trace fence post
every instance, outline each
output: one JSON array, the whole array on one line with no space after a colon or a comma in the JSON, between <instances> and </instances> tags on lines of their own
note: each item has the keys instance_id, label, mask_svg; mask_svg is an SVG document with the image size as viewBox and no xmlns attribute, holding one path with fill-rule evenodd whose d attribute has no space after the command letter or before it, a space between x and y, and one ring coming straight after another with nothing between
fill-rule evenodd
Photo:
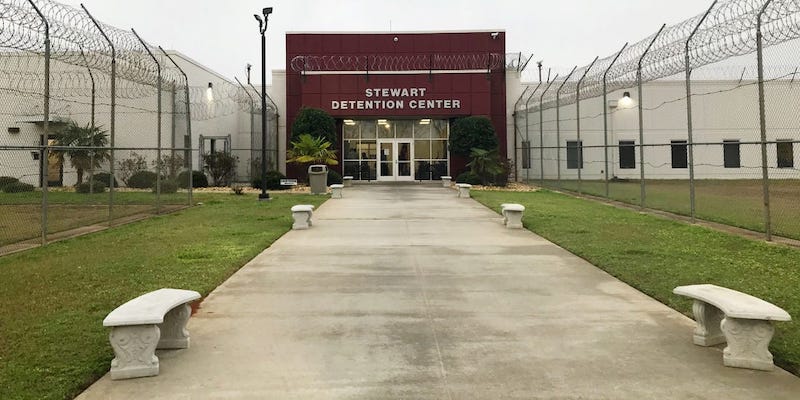
<instances>
[{"instance_id":1,"label":"fence post","mask_svg":"<svg viewBox=\"0 0 800 400\"><path fill-rule=\"evenodd\" d=\"M767 8L772 2L772 0L767 0L761 9L758 15L756 36L757 46L758 80L759 114L761 145L762 171L762 179L764 210L763 208L766 240L771 242L772 238L771 215L770 200L769 177L767 150L766 121L765 98L763 61L763 46L762 23L762 18Z\"/></svg>"},{"instance_id":2,"label":"fence post","mask_svg":"<svg viewBox=\"0 0 800 400\"><path fill-rule=\"evenodd\" d=\"M188 176L188 205L191 206L193 202L193 170L192 143L191 120L189 82L188 77L184 71L160 45L159 48L160 50L181 73L184 77L186 83L185 92L187 128L187 134L184 141L184 147L188 149L188 165L189 169Z\"/></svg>"},{"instance_id":3,"label":"fence post","mask_svg":"<svg viewBox=\"0 0 800 400\"><path fill-rule=\"evenodd\" d=\"M110 167L109 165L110 174L109 191L110 189L109 200L109 226L111 226L113 219L113 211L115 187L114 183L115 179L115 135L116 113L116 49L114 44L103 30L99 23L97 22L85 6L81 3L81 7L107 42L111 50L112 59L111 66L111 80L110 84L111 90L110 119Z\"/></svg>"},{"instance_id":4,"label":"fence post","mask_svg":"<svg viewBox=\"0 0 800 400\"><path fill-rule=\"evenodd\" d=\"M48 205L48 186L49 130L50 108L50 63L51 53L50 30L49 22L40 10L32 0L27 0L29 2L41 19L45 30L45 38L44 42L45 52L44 56L45 60L44 71L45 78L44 83L43 127L42 140L42 147L40 164L41 172L41 180L40 185L42 190L41 207L41 241L43 246L47 244L47 235L48 217L47 213Z\"/></svg>"},{"instance_id":5,"label":"fence post","mask_svg":"<svg viewBox=\"0 0 800 400\"><path fill-rule=\"evenodd\" d=\"M702 17L685 42L685 64L687 104L688 135L687 142L690 183L690 210L692 223L696 221L696 203L695 192L694 169L694 149L693 134L692 111L691 75L692 71L689 50L690 45L693 38L719 0L715 0Z\"/></svg>"},{"instance_id":6,"label":"fence post","mask_svg":"<svg viewBox=\"0 0 800 400\"><path fill-rule=\"evenodd\" d=\"M560 165L561 167L560 148L561 139L560 132L560 95L561 91L569 80L573 74L577 69L577 64L570 72L562 83L559 87L556 92L556 138L557 146L556 144L557 158L557 187L561 188L561 172Z\"/></svg>"},{"instance_id":7,"label":"fence post","mask_svg":"<svg viewBox=\"0 0 800 400\"><path fill-rule=\"evenodd\" d=\"M255 100L246 88L237 77L234 77L236 81L250 100L250 127L251 143L252 145L252 140L254 133L254 128L255 124L254 120L255 106ZM249 179L252 182L255 178L251 170L251 173ZM252 168L253 164L252 159L249 164L248 169ZM252 158L252 148L250 152Z\"/></svg>"},{"instance_id":8,"label":"fence post","mask_svg":"<svg viewBox=\"0 0 800 400\"><path fill-rule=\"evenodd\" d=\"M540 87L541 87L542 83L541 80L534 90L528 98L525 103L525 109L526 137L526 141L528 144L528 148L527 148L529 164L526 170L526 184L530 182L529 172L531 168L530 157L531 148L529 134L529 104Z\"/></svg>"},{"instance_id":9,"label":"fence post","mask_svg":"<svg viewBox=\"0 0 800 400\"><path fill-rule=\"evenodd\" d=\"M576 90L576 125L577 141L579 146L578 157L579 161L578 172L578 193L582 195L582 180L583 158L583 147L581 138L580 115L580 88L583 81L586 77L591 69L599 58L598 55L587 68L581 78L577 83Z\"/></svg>"},{"instance_id":10,"label":"fence post","mask_svg":"<svg viewBox=\"0 0 800 400\"><path fill-rule=\"evenodd\" d=\"M608 136L608 111L607 88L607 78L608 74L622 53L628 46L628 42L626 42L608 66L603 75L603 109L604 131L604 155L605 189L605 197L610 198L609 183L609 177Z\"/></svg>"},{"instance_id":11,"label":"fence post","mask_svg":"<svg viewBox=\"0 0 800 400\"><path fill-rule=\"evenodd\" d=\"M79 45L80 52L86 66L90 78L91 84L90 128L95 128L96 123L95 119L96 113L96 85L92 70L86 57L83 47ZM94 167L95 163L94 159L97 149L93 147L90 151L89 180L89 192L94 194ZM93 135L91 145L95 146Z\"/></svg>"},{"instance_id":12,"label":"fence post","mask_svg":"<svg viewBox=\"0 0 800 400\"><path fill-rule=\"evenodd\" d=\"M551 86L558 78L558 74L551 80L550 80L540 96L539 107L539 117L540 139L540 167L541 183L544 187L544 154L543 131L543 99L547 92Z\"/></svg>"},{"instance_id":13,"label":"fence post","mask_svg":"<svg viewBox=\"0 0 800 400\"><path fill-rule=\"evenodd\" d=\"M639 143L640 169L640 207L644 210L646 203L646 185L645 181L644 142L643 111L643 91L642 68L643 61L645 57L649 52L654 44L665 28L667 24L663 24L639 59L637 66L637 76L638 104Z\"/></svg>"},{"instance_id":14,"label":"fence post","mask_svg":"<svg viewBox=\"0 0 800 400\"><path fill-rule=\"evenodd\" d=\"M157 175L156 180L156 214L160 214L161 208L161 186L162 164L161 154L162 142L162 67L157 59L146 44L132 27L132 32L155 63L157 70L157 154L156 171Z\"/></svg>"}]
</instances>

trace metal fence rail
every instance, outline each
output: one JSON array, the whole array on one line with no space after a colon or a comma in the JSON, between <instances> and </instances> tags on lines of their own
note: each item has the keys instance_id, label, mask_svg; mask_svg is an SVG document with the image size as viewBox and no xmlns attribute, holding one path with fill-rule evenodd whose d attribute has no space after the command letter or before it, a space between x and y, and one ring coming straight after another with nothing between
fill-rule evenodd
<instances>
[{"instance_id":1,"label":"metal fence rail","mask_svg":"<svg viewBox=\"0 0 800 400\"><path fill-rule=\"evenodd\" d=\"M800 100L796 81L800 57L800 2L793 0L719 0L712 2L706 12L674 25L663 25L654 34L628 46L627 42L618 53L600 58L561 77L528 87L514 108L518 158L522 160L517 176L533 182L622 201L645 207L655 208L761 231L769 241L774 233L800 240L800 226L789 221L800 217L797 147L800 125L796 110Z\"/></svg>"}]
</instances>

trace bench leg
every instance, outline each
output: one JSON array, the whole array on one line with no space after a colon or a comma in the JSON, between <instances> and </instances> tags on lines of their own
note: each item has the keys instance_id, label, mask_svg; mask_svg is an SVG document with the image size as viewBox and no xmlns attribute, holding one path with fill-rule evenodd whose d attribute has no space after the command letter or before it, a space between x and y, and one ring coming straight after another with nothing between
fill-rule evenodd
<instances>
[{"instance_id":1,"label":"bench leg","mask_svg":"<svg viewBox=\"0 0 800 400\"><path fill-rule=\"evenodd\" d=\"M693 311L697 325L694 331L693 342L697 345L707 347L725 343L725 336L720 328L721 322L725 315L717 308L699 300L694 300Z\"/></svg>"},{"instance_id":2,"label":"bench leg","mask_svg":"<svg viewBox=\"0 0 800 400\"><path fill-rule=\"evenodd\" d=\"M522 219L523 213L516 211L506 211L506 227L509 229L523 229Z\"/></svg>"},{"instance_id":3,"label":"bench leg","mask_svg":"<svg viewBox=\"0 0 800 400\"><path fill-rule=\"evenodd\" d=\"M293 212L292 214L294 222L292 229L295 230L304 230L309 228L308 222L310 218L310 213L304 212Z\"/></svg>"},{"instance_id":4,"label":"bench leg","mask_svg":"<svg viewBox=\"0 0 800 400\"><path fill-rule=\"evenodd\" d=\"M721 326L728 344L723 353L723 362L725 366L767 371L771 371L774 367L772 354L768 351L768 347L774 333L774 327L770 321L732 318L725 318L722 322Z\"/></svg>"},{"instance_id":5,"label":"bench leg","mask_svg":"<svg viewBox=\"0 0 800 400\"><path fill-rule=\"evenodd\" d=\"M113 327L110 334L110 342L116 357L112 360L110 374L112 380L118 380L159 375L159 360L155 354L155 350L159 342L160 332L156 325L140 325L136 326L125 326Z\"/></svg>"},{"instance_id":6,"label":"bench leg","mask_svg":"<svg viewBox=\"0 0 800 400\"><path fill-rule=\"evenodd\" d=\"M187 304L183 304L176 307L167 313L164 318L164 322L158 326L161 332L161 336L156 349L184 349L189 348L190 342L189 331L185 328L191 314L191 307Z\"/></svg>"},{"instance_id":7,"label":"bench leg","mask_svg":"<svg viewBox=\"0 0 800 400\"><path fill-rule=\"evenodd\" d=\"M335 199L342 199L343 197L342 193L342 189L332 189L332 198Z\"/></svg>"}]
</instances>

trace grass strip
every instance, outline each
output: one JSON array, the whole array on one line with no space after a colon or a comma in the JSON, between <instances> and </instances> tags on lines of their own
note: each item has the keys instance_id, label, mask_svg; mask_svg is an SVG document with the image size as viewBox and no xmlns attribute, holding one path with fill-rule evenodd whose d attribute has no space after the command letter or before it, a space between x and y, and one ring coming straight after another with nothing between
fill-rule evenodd
<instances>
[{"instance_id":1,"label":"grass strip","mask_svg":"<svg viewBox=\"0 0 800 400\"><path fill-rule=\"evenodd\" d=\"M321 204L326 197L303 195L278 194L269 202L258 202L256 195L236 196L229 194L197 194L194 199L205 204L193 208L0 258L0 399L70 399L108 371L113 352L108 342L108 330L102 327L102 319L115 307L136 296L163 287L193 289L205 296L291 228L292 222L290 207L295 204Z\"/></svg>"},{"instance_id":2,"label":"grass strip","mask_svg":"<svg viewBox=\"0 0 800 400\"><path fill-rule=\"evenodd\" d=\"M690 316L692 303L690 299L672 294L674 288L681 285L711 283L741 291L773 303L786 310L795 319L787 323L776 323L776 333L770 347L776 363L796 375L800 374L800 270L800 250L746 239L738 236L636 212L548 191L530 192L485 192L475 191L472 197L498 212L502 203L519 203L526 207L523 223L530 230L583 258L621 280L678 311ZM687 332L687 340L691 339L691 332Z\"/></svg>"}]
</instances>

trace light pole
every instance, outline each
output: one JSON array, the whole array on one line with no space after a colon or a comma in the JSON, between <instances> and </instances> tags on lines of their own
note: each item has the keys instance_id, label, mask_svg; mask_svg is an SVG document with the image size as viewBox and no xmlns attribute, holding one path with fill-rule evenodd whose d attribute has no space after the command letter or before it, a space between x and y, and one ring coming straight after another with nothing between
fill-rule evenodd
<instances>
[{"instance_id":1,"label":"light pole","mask_svg":"<svg viewBox=\"0 0 800 400\"><path fill-rule=\"evenodd\" d=\"M267 170L266 150L267 134L267 119L266 94L266 40L265 33L267 29L269 15L273 12L273 7L265 7L262 11L263 17L257 14L253 14L259 25L259 29L261 36L262 58L262 88L261 92L262 114L262 144L261 148L262 174L262 191L259 197L259 201L269 201L270 197L266 190L267 182L266 170Z\"/></svg>"}]
</instances>

